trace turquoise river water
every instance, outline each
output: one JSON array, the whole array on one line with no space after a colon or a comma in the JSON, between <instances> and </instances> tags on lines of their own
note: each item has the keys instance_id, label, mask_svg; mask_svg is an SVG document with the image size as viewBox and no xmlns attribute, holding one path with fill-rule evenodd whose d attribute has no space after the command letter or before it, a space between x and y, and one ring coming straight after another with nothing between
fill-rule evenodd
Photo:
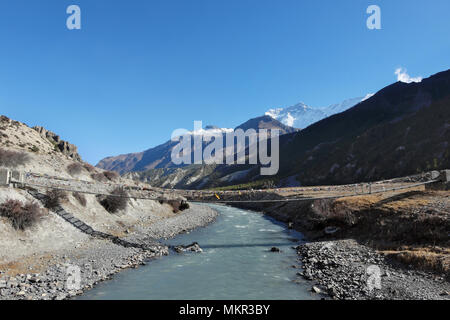
<instances>
[{"instance_id":1,"label":"turquoise river water","mask_svg":"<svg viewBox=\"0 0 450 320\"><path fill-rule=\"evenodd\" d=\"M197 229L187 234L183 234L165 242L172 245L187 244L197 241L204 251L203 253L189 253L177 254L173 252L168 256L151 261L145 266L120 272L113 279L100 284L77 299L154 299L183 300L188 299L199 300L220 299L224 300L281 299L316 299L309 291L310 286L306 282L294 283L293 280L301 281L292 265L298 265L296 252L292 247L302 242L302 234L289 229L283 224L256 212L218 205L210 205L220 213L215 223L206 227ZM269 252L273 246L281 249L280 253Z\"/></svg>"}]
</instances>

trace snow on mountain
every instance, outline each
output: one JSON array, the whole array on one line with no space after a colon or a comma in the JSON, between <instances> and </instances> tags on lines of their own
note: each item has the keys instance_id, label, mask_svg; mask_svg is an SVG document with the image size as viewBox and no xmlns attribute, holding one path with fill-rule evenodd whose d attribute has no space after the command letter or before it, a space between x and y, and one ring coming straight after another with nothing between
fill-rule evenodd
<instances>
[{"instance_id":1,"label":"snow on mountain","mask_svg":"<svg viewBox=\"0 0 450 320\"><path fill-rule=\"evenodd\" d=\"M336 104L325 107L314 107L301 103L285 108L270 109L265 114L289 126L303 129L316 122L335 114L342 112L371 97L374 94L369 94L364 97L360 97L348 99Z\"/></svg>"}]
</instances>

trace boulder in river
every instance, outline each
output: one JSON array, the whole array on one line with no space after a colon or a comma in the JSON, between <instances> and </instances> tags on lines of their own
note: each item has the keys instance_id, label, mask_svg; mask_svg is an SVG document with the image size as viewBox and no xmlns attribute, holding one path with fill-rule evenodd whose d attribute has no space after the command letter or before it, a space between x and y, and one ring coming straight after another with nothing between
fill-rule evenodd
<instances>
[{"instance_id":1,"label":"boulder in river","mask_svg":"<svg viewBox=\"0 0 450 320\"><path fill-rule=\"evenodd\" d=\"M183 245L175 246L174 249L177 253L186 252L203 252L203 251L197 242L195 242L193 243L185 246Z\"/></svg>"}]
</instances>

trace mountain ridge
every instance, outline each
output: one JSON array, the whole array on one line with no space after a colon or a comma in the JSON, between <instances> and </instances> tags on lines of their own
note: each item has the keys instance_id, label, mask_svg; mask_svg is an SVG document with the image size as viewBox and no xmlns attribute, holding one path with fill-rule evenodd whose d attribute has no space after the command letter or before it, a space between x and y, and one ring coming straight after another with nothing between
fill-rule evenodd
<instances>
[{"instance_id":1,"label":"mountain ridge","mask_svg":"<svg viewBox=\"0 0 450 320\"><path fill-rule=\"evenodd\" d=\"M342 184L388 179L397 176L405 176L431 170L438 170L450 167L450 69L436 74L417 83L396 82L380 90L374 95L346 111L325 118L300 131L280 136L280 170L276 176L260 176L258 165L218 165L208 173L202 166L189 166L176 171L160 172L156 181L152 179L154 172L149 171L141 173L141 178L145 176L147 182L167 187L195 189L220 187L239 184L252 185L262 185L264 181L270 180L280 186L305 185Z\"/></svg>"},{"instance_id":2,"label":"mountain ridge","mask_svg":"<svg viewBox=\"0 0 450 320\"><path fill-rule=\"evenodd\" d=\"M114 171L123 174L130 172L143 171L151 169L174 168L181 166L173 164L171 160L171 151L179 142L170 140L162 144L146 150L142 152L132 153L108 157L101 160L96 166L102 169ZM261 116L248 120L235 128L245 130L250 129L276 129L280 130L280 135L296 132L298 129L287 126L277 120L267 116ZM208 134L208 132L222 132L223 137L225 138L224 134L232 129L219 128L216 126L207 125L204 129L189 132L189 134Z\"/></svg>"},{"instance_id":3,"label":"mountain ridge","mask_svg":"<svg viewBox=\"0 0 450 320\"><path fill-rule=\"evenodd\" d=\"M269 109L265 114L281 122L286 125L297 128L301 128L303 129L314 123L332 115L348 110L359 103L366 100L374 94L368 94L363 97L350 98L340 102L324 107L315 107L307 105L303 102L284 108Z\"/></svg>"}]
</instances>

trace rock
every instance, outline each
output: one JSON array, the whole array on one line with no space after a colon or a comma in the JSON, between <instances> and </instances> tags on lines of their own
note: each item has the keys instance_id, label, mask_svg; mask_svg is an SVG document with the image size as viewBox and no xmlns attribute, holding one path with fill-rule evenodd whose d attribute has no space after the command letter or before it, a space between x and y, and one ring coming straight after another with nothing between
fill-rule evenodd
<instances>
[{"instance_id":1,"label":"rock","mask_svg":"<svg viewBox=\"0 0 450 320\"><path fill-rule=\"evenodd\" d=\"M41 279L37 278L39 277L33 276L29 278L28 277L28 281L32 283L38 283L42 282Z\"/></svg>"},{"instance_id":2,"label":"rock","mask_svg":"<svg viewBox=\"0 0 450 320\"><path fill-rule=\"evenodd\" d=\"M75 145L71 144L67 141L61 140L59 136L52 132L47 130L44 128L40 126L33 127L33 129L37 131L41 136L42 137L48 140L55 145L55 150L57 150L73 159L77 161L81 161L81 157L78 153L77 147Z\"/></svg>"},{"instance_id":3,"label":"rock","mask_svg":"<svg viewBox=\"0 0 450 320\"><path fill-rule=\"evenodd\" d=\"M272 247L270 250L270 252L281 252L281 250L280 249L276 247Z\"/></svg>"},{"instance_id":4,"label":"rock","mask_svg":"<svg viewBox=\"0 0 450 320\"><path fill-rule=\"evenodd\" d=\"M203 251L197 242L195 242L191 244L186 246L181 245L179 246L175 246L174 249L177 253L186 252L190 251L191 252L203 252Z\"/></svg>"},{"instance_id":5,"label":"rock","mask_svg":"<svg viewBox=\"0 0 450 320\"><path fill-rule=\"evenodd\" d=\"M318 287L314 286L311 288L311 291L317 294L321 293L321 291Z\"/></svg>"}]
</instances>

